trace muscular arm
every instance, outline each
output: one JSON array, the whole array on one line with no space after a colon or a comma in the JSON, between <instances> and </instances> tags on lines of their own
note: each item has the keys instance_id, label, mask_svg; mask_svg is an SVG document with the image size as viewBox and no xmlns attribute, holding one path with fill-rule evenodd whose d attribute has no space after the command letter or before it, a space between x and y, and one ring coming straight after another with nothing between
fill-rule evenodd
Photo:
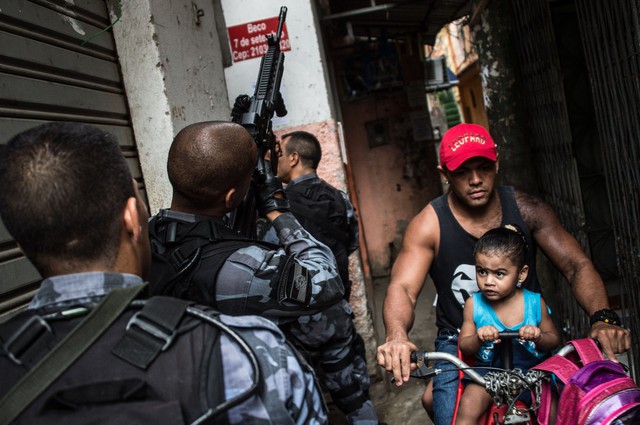
<instances>
[{"instance_id":1,"label":"muscular arm","mask_svg":"<svg viewBox=\"0 0 640 425\"><path fill-rule=\"evenodd\" d=\"M604 284L591 261L584 252L575 238L564 229L558 218L549 205L537 198L517 191L517 201L526 224L530 229L534 239L545 255L564 276L570 285L574 296L579 304L589 316L599 310L610 308ZM610 359L615 359L614 353L620 353L630 349L630 333L619 327L608 325L602 322L596 322L591 329L590 336L596 339L600 342L604 352Z\"/></svg>"},{"instance_id":2,"label":"muscular arm","mask_svg":"<svg viewBox=\"0 0 640 425\"><path fill-rule=\"evenodd\" d=\"M525 221L538 245L545 255L564 276L567 280L577 301L584 310L590 315L601 309L609 308L605 287L593 264L583 251L575 238L564 229L558 218L549 205L537 198L519 192L517 199Z\"/></svg>"},{"instance_id":3,"label":"muscular arm","mask_svg":"<svg viewBox=\"0 0 640 425\"><path fill-rule=\"evenodd\" d=\"M383 307L383 315L386 331L386 343L377 348L377 362L388 371L393 373L397 386L409 380L410 366L410 352L417 350L416 345L409 341L408 334L413 324L416 301L423 287L427 274L435 255L436 242L439 237L439 226L435 212L431 206L427 206L424 210L413 219L406 230L400 252L392 268L391 279Z\"/></svg>"}]
</instances>

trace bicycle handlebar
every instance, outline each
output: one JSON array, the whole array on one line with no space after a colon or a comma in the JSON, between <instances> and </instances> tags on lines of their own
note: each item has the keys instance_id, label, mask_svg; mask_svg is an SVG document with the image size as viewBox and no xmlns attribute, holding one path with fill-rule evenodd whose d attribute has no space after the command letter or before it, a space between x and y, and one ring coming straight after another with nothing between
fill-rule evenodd
<instances>
[{"instance_id":1,"label":"bicycle handlebar","mask_svg":"<svg viewBox=\"0 0 640 425\"><path fill-rule=\"evenodd\" d=\"M503 331L498 334L500 339L512 339L519 338L520 336L518 331Z\"/></svg>"},{"instance_id":2,"label":"bicycle handlebar","mask_svg":"<svg viewBox=\"0 0 640 425\"><path fill-rule=\"evenodd\" d=\"M482 386L485 386L485 379L470 366L456 356L448 353L438 352L417 351L411 353L410 359L412 363L416 363L420 370L426 368L426 363L429 361L443 360L451 363L458 369L464 373L476 383ZM508 341L512 339L519 338L520 336L518 331L504 331L499 333L499 338ZM565 356L573 350L573 346L569 344L559 350L558 354ZM435 370L428 374L437 374L441 372L440 370ZM510 364L510 357L508 361Z\"/></svg>"},{"instance_id":3,"label":"bicycle handlebar","mask_svg":"<svg viewBox=\"0 0 640 425\"><path fill-rule=\"evenodd\" d=\"M419 367L425 364L429 361L442 360L450 362L460 370L461 370L475 382L485 387L485 382L484 378L467 364L456 356L448 353L440 352L435 352L417 351L412 353L411 354L411 362L418 364ZM441 372L437 370L433 372L437 374Z\"/></svg>"}]
</instances>

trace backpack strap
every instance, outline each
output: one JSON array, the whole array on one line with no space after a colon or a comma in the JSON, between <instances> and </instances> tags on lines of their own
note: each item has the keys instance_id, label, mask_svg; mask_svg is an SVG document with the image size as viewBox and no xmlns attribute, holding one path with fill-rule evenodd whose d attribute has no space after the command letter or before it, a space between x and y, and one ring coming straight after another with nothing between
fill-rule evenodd
<instances>
[{"instance_id":1,"label":"backpack strap","mask_svg":"<svg viewBox=\"0 0 640 425\"><path fill-rule=\"evenodd\" d=\"M243 401L253 393L255 385L248 390L229 400L226 400L224 381L224 372L222 364L221 341L218 330L222 330L229 334L233 333L230 329L219 321L214 310L204 310L193 306L194 302L170 297L156 296L145 301L141 310L133 315L127 324L125 332L122 338L111 351L116 356L138 368L146 370L159 354L169 348L174 341L181 333L180 325L184 317L188 315L196 318L200 321L209 323L216 331L210 334L204 345L207 351L202 357L201 370L206 371L200 383L201 393L206 394L211 404L199 421L209 417L216 418L215 424L225 425L229 422L224 414L227 410ZM254 364L255 356L249 347L240 340L241 347L245 350ZM259 373L254 366L255 380L259 379ZM234 334L229 336L238 342L239 337ZM211 383L206 379L212 376L216 378Z\"/></svg>"},{"instance_id":2,"label":"backpack strap","mask_svg":"<svg viewBox=\"0 0 640 425\"><path fill-rule=\"evenodd\" d=\"M103 301L72 331L58 344L7 393L0 401L0 409L3 413L0 419L0 425L8 425L44 391L65 371L70 367L81 354L85 351L102 335L147 284L113 290L109 292Z\"/></svg>"},{"instance_id":3,"label":"backpack strap","mask_svg":"<svg viewBox=\"0 0 640 425\"><path fill-rule=\"evenodd\" d=\"M162 210L158 215L152 218L149 224L149 235L156 251L166 251L165 257L175 271L174 280L188 272L197 262L203 247L221 240L234 240L241 239L237 234L223 224L212 218L208 220L200 220L193 222L182 221L169 215L172 211Z\"/></svg>"},{"instance_id":4,"label":"backpack strap","mask_svg":"<svg viewBox=\"0 0 640 425\"><path fill-rule=\"evenodd\" d=\"M224 224L220 219L212 217L197 217L168 210L162 211L149 222L149 232L151 241L153 266L148 276L151 295L162 295L191 300L197 303L217 308L216 291L217 276L226 263L229 256L240 249L252 246L257 246L270 250L277 250L283 248L279 245L244 238ZM242 307L238 313L243 313Z\"/></svg>"},{"instance_id":5,"label":"backpack strap","mask_svg":"<svg viewBox=\"0 0 640 425\"><path fill-rule=\"evenodd\" d=\"M552 373L566 385L570 379L580 368L575 362L563 356L555 354L531 369L546 371ZM602 360L603 356L596 342L591 338L574 340L569 342L574 348L583 365L596 361ZM537 419L540 425L547 425L549 422L551 395L551 386L549 382L545 381L542 388L541 401Z\"/></svg>"},{"instance_id":6,"label":"backpack strap","mask_svg":"<svg viewBox=\"0 0 640 425\"><path fill-rule=\"evenodd\" d=\"M564 384L568 384L570 377L580 369L574 362L560 355L554 355L532 368L532 369L546 371L552 373L558 377Z\"/></svg>"},{"instance_id":7,"label":"backpack strap","mask_svg":"<svg viewBox=\"0 0 640 425\"><path fill-rule=\"evenodd\" d=\"M6 324L0 328L0 341L2 341L1 351L6 354L11 361L17 365L26 367L29 369L33 367L42 359L43 355L51 350L55 345L55 337L51 327L45 318L34 311L30 310L26 310L15 316L15 320Z\"/></svg>"},{"instance_id":8,"label":"backpack strap","mask_svg":"<svg viewBox=\"0 0 640 425\"><path fill-rule=\"evenodd\" d=\"M195 298L190 292L192 276L198 267L206 251L210 257L212 250L216 261L208 260L209 269L208 273L211 277L211 282L215 282L215 277L229 255L238 249L255 243L241 237L218 220L214 218L188 222L172 215L178 214L168 210L162 210L159 214L151 219L149 226L149 234L151 242L154 266L150 272L149 279L151 283L150 289L151 295L168 295L180 298L192 299L198 303L215 306L215 297ZM215 288L211 287L211 294L215 293Z\"/></svg>"},{"instance_id":9,"label":"backpack strap","mask_svg":"<svg viewBox=\"0 0 640 425\"><path fill-rule=\"evenodd\" d=\"M567 384L572 375L576 373L580 368L572 361L562 356L556 354L548 358L531 369L546 371L553 374L565 384ZM552 391L550 382L545 380L542 384L542 390L540 404L537 414L537 420L540 425L546 425L549 423Z\"/></svg>"},{"instance_id":10,"label":"backpack strap","mask_svg":"<svg viewBox=\"0 0 640 425\"><path fill-rule=\"evenodd\" d=\"M112 350L113 354L125 361L141 369L147 369L160 352L165 351L173 342L178 332L178 326L188 306L194 303L190 301L160 296L156 296L148 300L140 311L134 314L128 322L124 336Z\"/></svg>"},{"instance_id":11,"label":"backpack strap","mask_svg":"<svg viewBox=\"0 0 640 425\"><path fill-rule=\"evenodd\" d=\"M578 339L568 342L574 347L580 358L584 366L585 365L594 361L599 361L604 359L601 351L594 339L590 338L585 338L583 339Z\"/></svg>"}]
</instances>

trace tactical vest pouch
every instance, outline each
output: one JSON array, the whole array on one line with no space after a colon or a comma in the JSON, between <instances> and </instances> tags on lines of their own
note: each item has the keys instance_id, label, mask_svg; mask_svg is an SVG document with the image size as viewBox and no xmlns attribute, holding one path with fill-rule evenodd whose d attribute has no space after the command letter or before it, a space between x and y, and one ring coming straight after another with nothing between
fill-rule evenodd
<instances>
[{"instance_id":1,"label":"tactical vest pouch","mask_svg":"<svg viewBox=\"0 0 640 425\"><path fill-rule=\"evenodd\" d=\"M231 230L215 219L205 220L189 223L168 217L166 211L164 216L157 216L150 222L149 229L152 246L153 264L149 278L151 295L168 295L173 297L191 300L203 305L217 307L216 294L216 282L220 270L231 255L240 249L252 246L259 246L268 250L281 249L279 245L248 239L241 238ZM282 256L284 263L278 267L278 273L273 275L271 284L273 291L272 297L281 303L290 302L309 305L312 294L311 275L307 269L296 261L293 255ZM242 299L236 307L231 299L225 302L225 313L236 315L247 314L245 306L246 300Z\"/></svg>"}]
</instances>

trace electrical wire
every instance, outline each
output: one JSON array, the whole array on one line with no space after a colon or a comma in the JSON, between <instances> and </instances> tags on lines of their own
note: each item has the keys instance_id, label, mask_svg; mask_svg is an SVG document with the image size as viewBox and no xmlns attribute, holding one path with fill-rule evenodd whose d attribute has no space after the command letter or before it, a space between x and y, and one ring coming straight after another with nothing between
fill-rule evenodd
<instances>
[{"instance_id":1,"label":"electrical wire","mask_svg":"<svg viewBox=\"0 0 640 425\"><path fill-rule=\"evenodd\" d=\"M117 4L118 8L118 14L117 18L113 23L97 33L83 41L80 46L83 46L88 42L96 37L112 28L120 19L122 16L122 5L121 0L118 0Z\"/></svg>"}]
</instances>

